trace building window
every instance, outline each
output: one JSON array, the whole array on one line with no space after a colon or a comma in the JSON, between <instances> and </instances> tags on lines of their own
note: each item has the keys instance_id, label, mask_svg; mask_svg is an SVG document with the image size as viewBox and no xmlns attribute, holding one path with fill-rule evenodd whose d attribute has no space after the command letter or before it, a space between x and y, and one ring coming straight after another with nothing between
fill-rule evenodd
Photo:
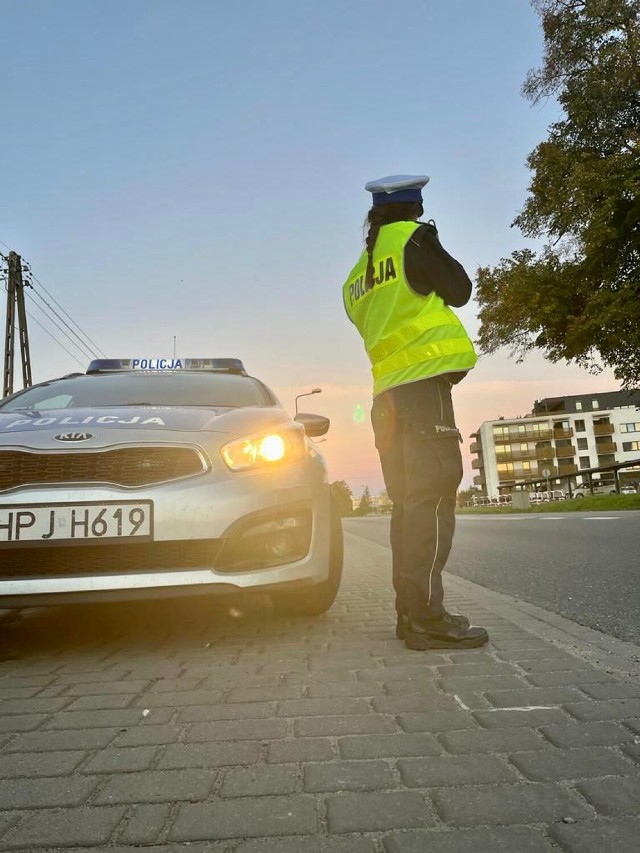
<instances>
[{"instance_id":1,"label":"building window","mask_svg":"<svg viewBox=\"0 0 640 853\"><path fill-rule=\"evenodd\" d=\"M582 402L578 401L575 403L576 411L582 411Z\"/></svg>"},{"instance_id":2,"label":"building window","mask_svg":"<svg viewBox=\"0 0 640 853\"><path fill-rule=\"evenodd\" d=\"M509 473L513 474L514 468L513 463L498 463L497 468L498 472L503 473Z\"/></svg>"},{"instance_id":3,"label":"building window","mask_svg":"<svg viewBox=\"0 0 640 853\"><path fill-rule=\"evenodd\" d=\"M574 425L576 432L584 432L585 430L585 422L583 419L579 419L575 421Z\"/></svg>"},{"instance_id":4,"label":"building window","mask_svg":"<svg viewBox=\"0 0 640 853\"><path fill-rule=\"evenodd\" d=\"M588 456L580 456L579 459L580 468L583 469L587 469L591 467L590 461L590 457Z\"/></svg>"},{"instance_id":5,"label":"building window","mask_svg":"<svg viewBox=\"0 0 640 853\"><path fill-rule=\"evenodd\" d=\"M628 423L620 425L620 432L625 433L631 433L640 431L640 423Z\"/></svg>"},{"instance_id":6,"label":"building window","mask_svg":"<svg viewBox=\"0 0 640 853\"><path fill-rule=\"evenodd\" d=\"M579 450L584 450L588 449L588 442L586 438L578 438L577 441L577 446Z\"/></svg>"},{"instance_id":7,"label":"building window","mask_svg":"<svg viewBox=\"0 0 640 853\"><path fill-rule=\"evenodd\" d=\"M622 448L624 452L635 451L640 451L640 441L633 441L631 442L622 442Z\"/></svg>"},{"instance_id":8,"label":"building window","mask_svg":"<svg viewBox=\"0 0 640 853\"><path fill-rule=\"evenodd\" d=\"M592 409L599 409L599 401L597 400L592 400Z\"/></svg>"}]
</instances>

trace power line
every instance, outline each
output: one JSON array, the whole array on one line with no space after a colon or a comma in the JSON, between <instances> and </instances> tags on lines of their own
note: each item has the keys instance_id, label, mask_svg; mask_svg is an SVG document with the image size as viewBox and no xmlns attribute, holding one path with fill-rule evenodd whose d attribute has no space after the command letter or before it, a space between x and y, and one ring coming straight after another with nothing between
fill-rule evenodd
<instances>
[{"instance_id":1,"label":"power line","mask_svg":"<svg viewBox=\"0 0 640 853\"><path fill-rule=\"evenodd\" d=\"M28 294L32 300L33 304L40 309L43 314L64 336L72 345L82 353L83 357L95 358L99 354L106 358L106 355L73 318L53 295L33 273L28 262L23 261L25 273L34 296L42 302L53 316L52 316ZM53 303L61 310L59 311L39 292L38 288L42 289ZM9 246L0 239L0 243L9 250ZM62 346L56 337L49 333L52 338ZM7 261L7 257L0 253L3 260ZM63 329L60 323L69 331ZM77 339L79 346L73 338ZM55 317L61 322L56 322ZM43 328L42 323L37 323Z\"/></svg>"},{"instance_id":2,"label":"power line","mask_svg":"<svg viewBox=\"0 0 640 853\"><path fill-rule=\"evenodd\" d=\"M72 358L85 370L86 364L84 364L72 353L35 317L29 312L27 312L28 315L33 322L34 322L62 348Z\"/></svg>"},{"instance_id":3,"label":"power line","mask_svg":"<svg viewBox=\"0 0 640 853\"><path fill-rule=\"evenodd\" d=\"M84 368L85 365L71 352L30 312L26 312L30 319L34 322L66 352L70 357ZM47 319L51 319L37 303L33 303L47 316ZM0 253L0 257L5 261L9 261L7 257ZM7 285L5 282L4 287L5 293L7 290ZM1 241L0 241L3 245L7 245ZM6 282L6 277L3 278Z\"/></svg>"},{"instance_id":4,"label":"power line","mask_svg":"<svg viewBox=\"0 0 640 853\"><path fill-rule=\"evenodd\" d=\"M80 345L73 340L59 323L46 313L46 311L36 302L31 294L27 290L26 294L34 306L39 309L50 322L60 331L70 344L76 348L81 354L85 358L93 359L96 356L90 351L83 351Z\"/></svg>"},{"instance_id":5,"label":"power line","mask_svg":"<svg viewBox=\"0 0 640 853\"><path fill-rule=\"evenodd\" d=\"M106 358L106 355L100 348L88 335L60 304L50 292L29 269L29 276L32 282L36 282L65 315L82 334L86 340L90 343L94 350L94 354L99 354ZM63 323L78 337L74 330L60 317ZM44 301L43 297L39 295L39 297Z\"/></svg>"},{"instance_id":6,"label":"power line","mask_svg":"<svg viewBox=\"0 0 640 853\"><path fill-rule=\"evenodd\" d=\"M80 343L80 344L87 352L91 358L95 358L97 354L93 348L92 350L60 315L35 288L32 287L33 295L29 294L34 304L38 304L33 299L34 295L45 304L49 309L72 334ZM50 317L51 321L62 331L64 331L59 324L58 324ZM69 335L65 333L66 337L70 340L72 340ZM45 313L41 306L37 306Z\"/></svg>"},{"instance_id":7,"label":"power line","mask_svg":"<svg viewBox=\"0 0 640 853\"><path fill-rule=\"evenodd\" d=\"M27 311L27 315L36 324L69 355L83 367L84 365L61 341L38 320L31 311ZM54 324L64 334L68 341L80 351L86 359L86 354L80 348L67 334L47 313L33 298L27 290L27 295L31 300L36 308L40 310L48 320ZM93 359L93 353L89 353L89 357ZM7 291L7 286L5 283L4 290Z\"/></svg>"}]
</instances>

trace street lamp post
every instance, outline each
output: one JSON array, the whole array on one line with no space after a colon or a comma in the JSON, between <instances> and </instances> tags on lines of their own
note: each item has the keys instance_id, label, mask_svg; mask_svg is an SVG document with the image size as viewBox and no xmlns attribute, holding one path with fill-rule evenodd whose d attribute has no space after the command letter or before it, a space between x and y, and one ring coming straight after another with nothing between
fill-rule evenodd
<instances>
[{"instance_id":1,"label":"street lamp post","mask_svg":"<svg viewBox=\"0 0 640 853\"><path fill-rule=\"evenodd\" d=\"M316 394L322 392L322 388L313 388L310 392L306 392L302 394L297 395L295 398L295 410L297 416L298 414L298 399L302 397Z\"/></svg>"}]
</instances>

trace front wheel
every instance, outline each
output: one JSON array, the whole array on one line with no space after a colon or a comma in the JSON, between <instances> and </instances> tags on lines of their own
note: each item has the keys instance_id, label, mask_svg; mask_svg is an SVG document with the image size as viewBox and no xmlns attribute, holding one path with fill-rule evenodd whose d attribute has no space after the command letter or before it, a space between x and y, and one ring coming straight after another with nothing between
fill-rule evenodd
<instances>
[{"instance_id":1,"label":"front wheel","mask_svg":"<svg viewBox=\"0 0 640 853\"><path fill-rule=\"evenodd\" d=\"M329 609L337 596L342 576L343 558L343 535L341 518L333 501L331 501L330 512L330 536L329 573L326 581L316 584L310 588L287 592L278 592L271 595L273 605L277 611L287 615L300 616L313 616L320 615Z\"/></svg>"}]
</instances>

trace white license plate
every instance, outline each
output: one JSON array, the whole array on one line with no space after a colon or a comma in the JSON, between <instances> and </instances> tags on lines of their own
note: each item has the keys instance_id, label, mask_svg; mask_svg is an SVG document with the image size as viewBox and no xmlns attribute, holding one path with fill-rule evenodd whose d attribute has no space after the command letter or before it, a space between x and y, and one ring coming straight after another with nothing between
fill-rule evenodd
<instances>
[{"instance_id":1,"label":"white license plate","mask_svg":"<svg viewBox=\"0 0 640 853\"><path fill-rule=\"evenodd\" d=\"M0 545L27 542L44 544L54 542L77 542L100 539L109 540L152 538L152 502L136 502L91 503L46 505L25 505L0 507Z\"/></svg>"}]
</instances>

